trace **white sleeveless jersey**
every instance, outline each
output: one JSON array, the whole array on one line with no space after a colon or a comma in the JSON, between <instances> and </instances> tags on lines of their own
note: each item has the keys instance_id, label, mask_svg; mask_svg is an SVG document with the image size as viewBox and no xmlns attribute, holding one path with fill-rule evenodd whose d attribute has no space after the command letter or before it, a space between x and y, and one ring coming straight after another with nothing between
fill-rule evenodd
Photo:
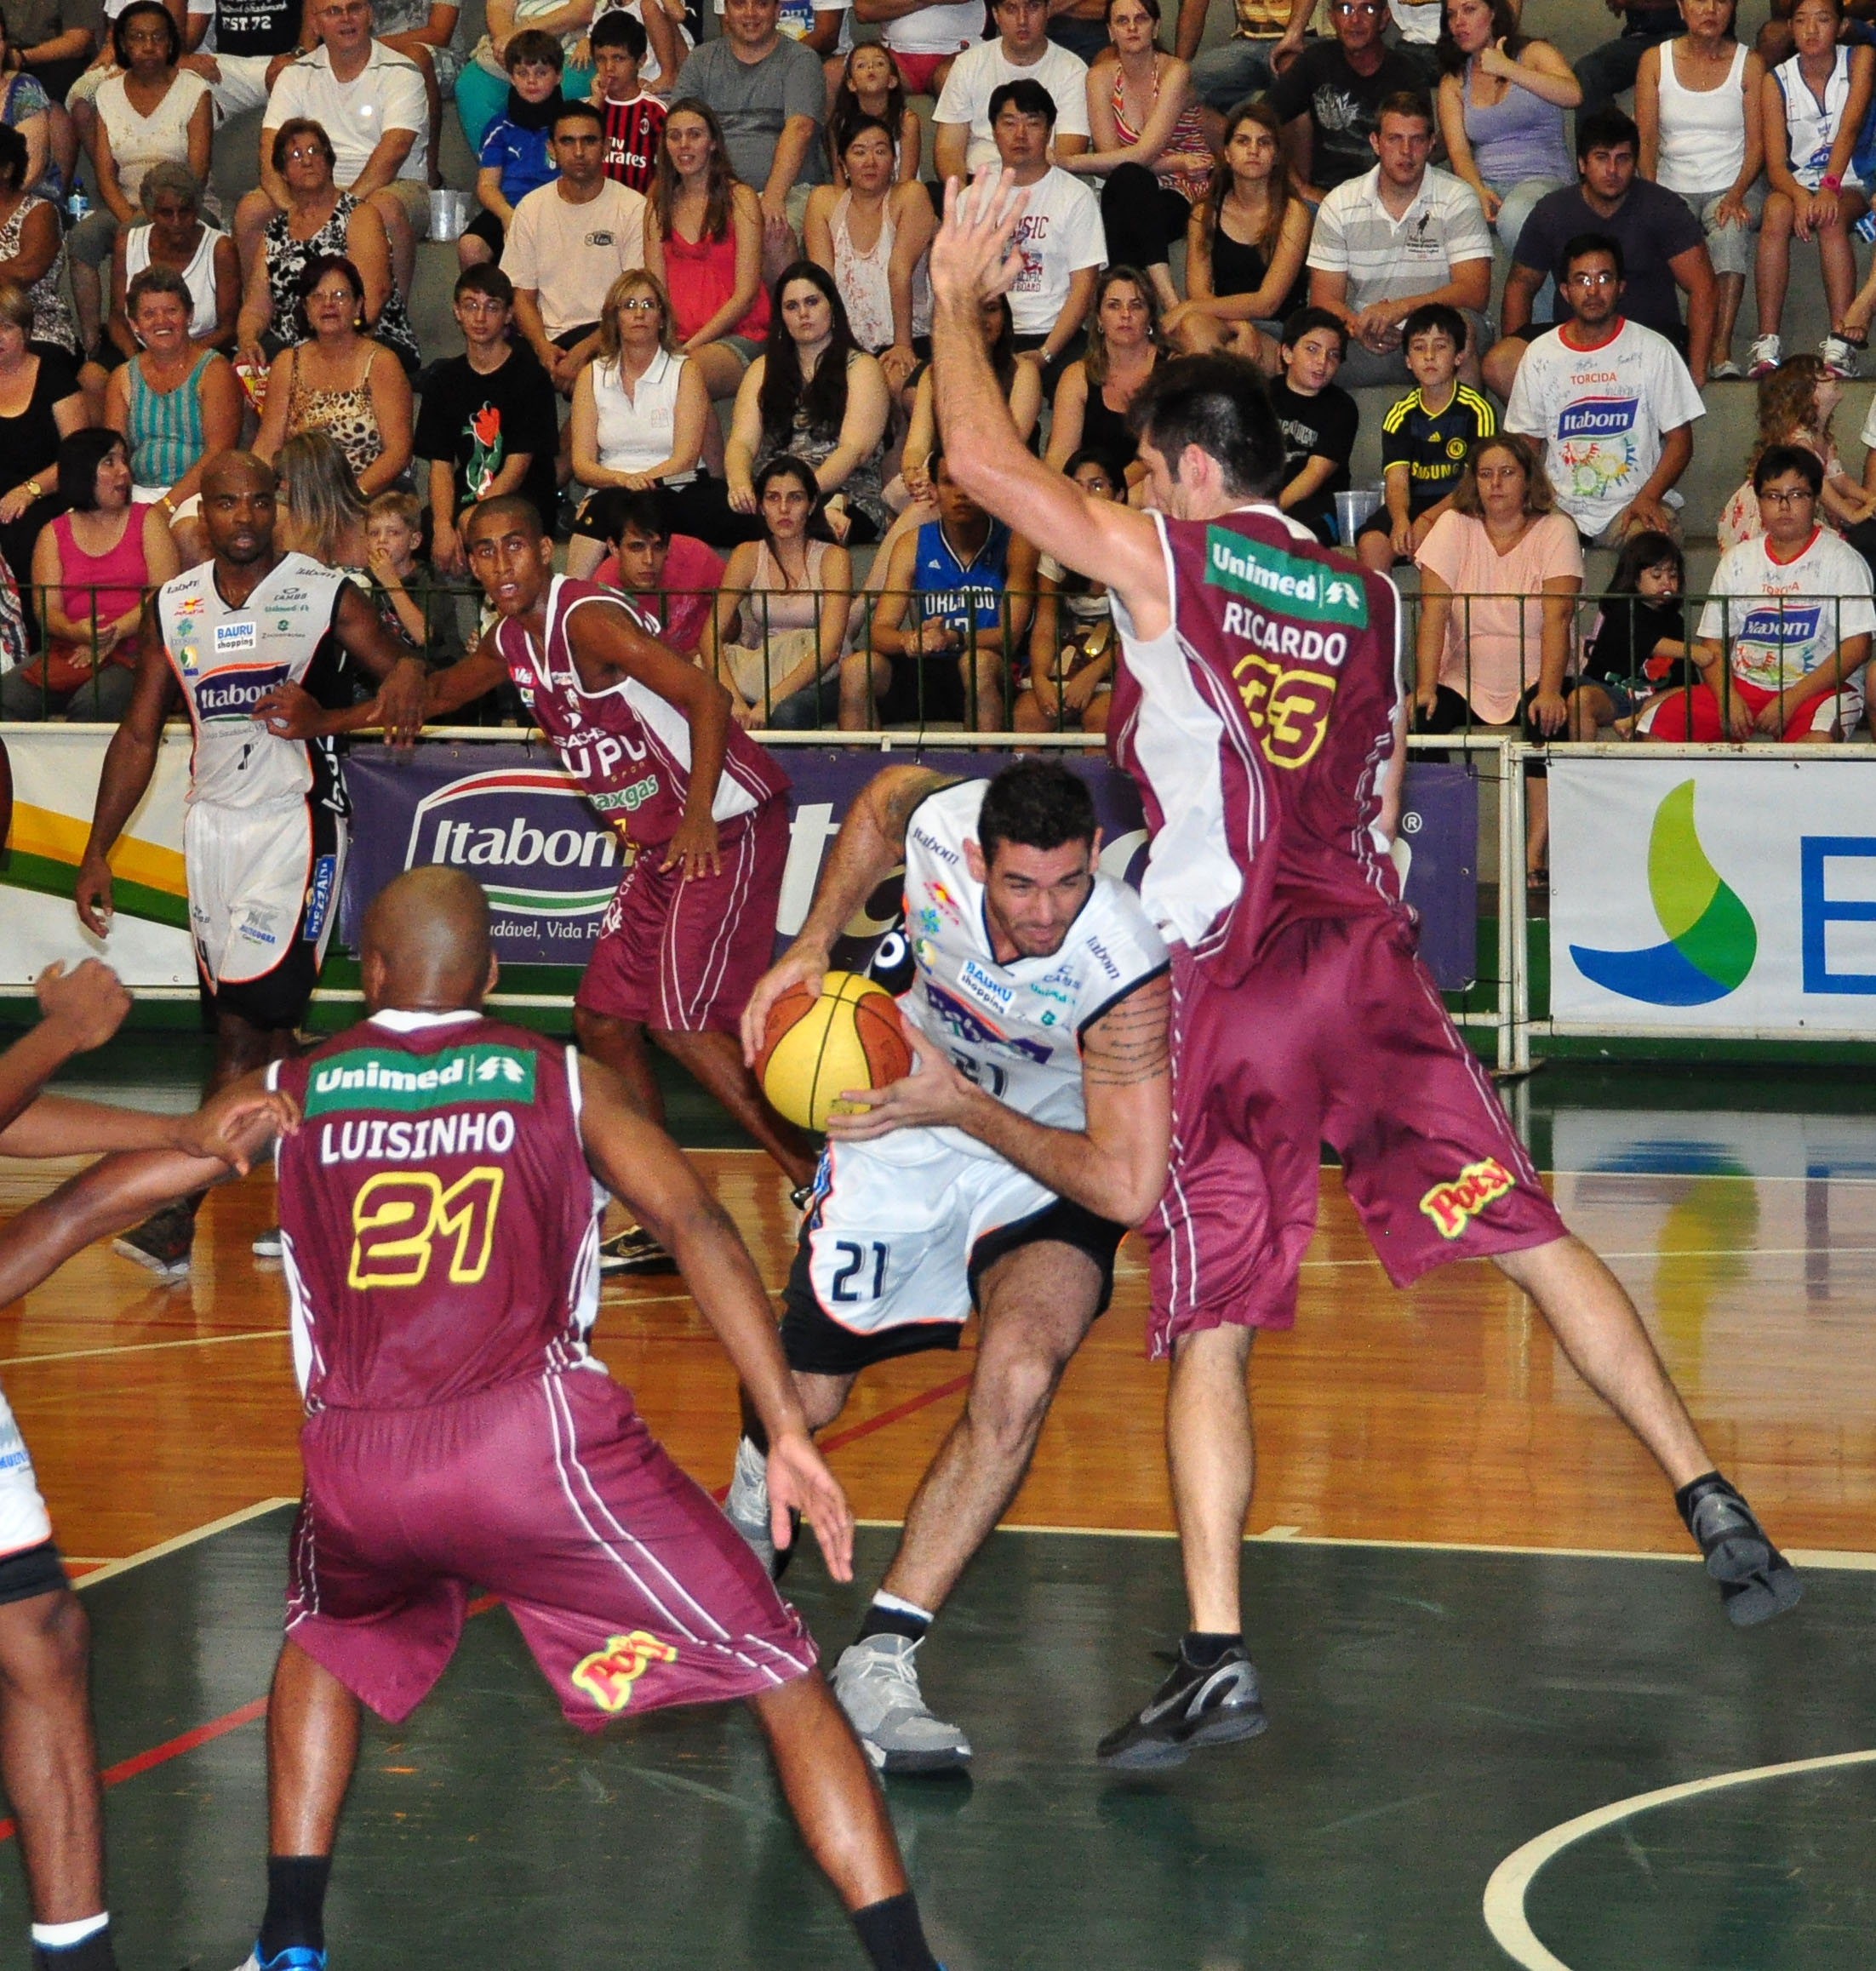
<instances>
[{"instance_id":1,"label":"white sleeveless jersey","mask_svg":"<svg viewBox=\"0 0 1876 1971\"><path fill-rule=\"evenodd\" d=\"M1146 980L1167 968L1167 950L1134 892L1123 883L1101 873L1056 953L1002 964L995 959L985 922L983 889L966 866L963 844L974 839L987 782L972 780L942 789L918 805L906 831L905 932L917 965L913 983L899 1002L902 1014L975 1083L1039 1124L1073 1131L1086 1126L1079 1038L1089 1026ZM998 1154L957 1130L930 1131L960 1151L987 1159ZM890 1134L866 1146L889 1159L899 1137Z\"/></svg>"},{"instance_id":2,"label":"white sleeveless jersey","mask_svg":"<svg viewBox=\"0 0 1876 1971\"><path fill-rule=\"evenodd\" d=\"M212 559L168 581L157 593L158 627L169 660L183 694L195 734L189 801L246 808L304 796L343 814L347 810L334 741L295 741L273 736L253 718L252 708L264 694L283 683L298 683L328 707L350 703L349 690L342 690L347 661L331 630L340 590L349 577L297 551L285 554L237 608L225 603L215 583Z\"/></svg>"}]
</instances>

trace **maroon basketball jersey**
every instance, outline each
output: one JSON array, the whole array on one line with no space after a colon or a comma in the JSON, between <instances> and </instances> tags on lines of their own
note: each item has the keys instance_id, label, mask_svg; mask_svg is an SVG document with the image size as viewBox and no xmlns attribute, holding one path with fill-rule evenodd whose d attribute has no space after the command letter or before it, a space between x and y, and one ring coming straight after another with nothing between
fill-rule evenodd
<instances>
[{"instance_id":1,"label":"maroon basketball jersey","mask_svg":"<svg viewBox=\"0 0 1876 1971\"><path fill-rule=\"evenodd\" d=\"M521 694L592 807L635 843L656 846L668 842L680 823L690 783L690 731L683 712L634 678L592 694L582 687L567 640L567 622L576 608L597 603L622 608L648 637L657 637L656 626L625 597L596 584L558 575L552 580L546 606L544 652L518 621L505 619L496 628L496 647ZM766 801L786 794L790 783L775 762L732 723L724 763L711 808L718 826L745 818Z\"/></svg>"},{"instance_id":2,"label":"maroon basketball jersey","mask_svg":"<svg viewBox=\"0 0 1876 1971\"><path fill-rule=\"evenodd\" d=\"M278 1201L297 1373L309 1406L403 1409L443 1403L512 1380L579 1366L598 1304L598 1203L581 1147L572 1052L484 1016L384 1013L277 1069L273 1083L299 1101L305 1120L277 1151Z\"/></svg>"},{"instance_id":3,"label":"maroon basketball jersey","mask_svg":"<svg viewBox=\"0 0 1876 1971\"><path fill-rule=\"evenodd\" d=\"M655 177L658 149L667 113L667 106L657 97L643 92L625 104L605 100L597 105L603 121L605 139L603 169L606 175L648 197Z\"/></svg>"},{"instance_id":4,"label":"maroon basketball jersey","mask_svg":"<svg viewBox=\"0 0 1876 1971\"><path fill-rule=\"evenodd\" d=\"M1274 508L1255 506L1204 523L1155 518L1164 540L1172 626L1158 639L1141 638L1116 597L1124 660L1116 677L1109 740L1116 759L1136 780L1153 839L1142 898L1164 934L1185 945L1222 985L1242 981L1273 934L1291 922L1401 910L1393 863L1376 827L1399 695L1400 603L1392 582L1332 555Z\"/></svg>"}]
</instances>

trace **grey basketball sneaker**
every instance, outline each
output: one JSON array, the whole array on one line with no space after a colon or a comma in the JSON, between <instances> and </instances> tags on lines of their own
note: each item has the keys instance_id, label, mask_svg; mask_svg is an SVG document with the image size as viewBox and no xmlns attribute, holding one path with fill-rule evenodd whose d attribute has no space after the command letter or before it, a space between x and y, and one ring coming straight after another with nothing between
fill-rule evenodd
<instances>
[{"instance_id":1,"label":"grey basketball sneaker","mask_svg":"<svg viewBox=\"0 0 1876 1971\"><path fill-rule=\"evenodd\" d=\"M963 1768L971 1758L971 1746L960 1728L935 1718L922 1698L914 1660L919 1642L905 1637L882 1633L851 1645L838 1660L833 1678L833 1691L875 1768L893 1774L931 1773Z\"/></svg>"},{"instance_id":2,"label":"grey basketball sneaker","mask_svg":"<svg viewBox=\"0 0 1876 1971\"><path fill-rule=\"evenodd\" d=\"M726 1516L773 1578L776 1552L772 1536L769 1500L766 1481L766 1458L746 1437L738 1442L732 1480L724 1505Z\"/></svg>"},{"instance_id":3,"label":"grey basketball sneaker","mask_svg":"<svg viewBox=\"0 0 1876 1971\"><path fill-rule=\"evenodd\" d=\"M1170 1676L1144 1709L1100 1741L1095 1757L1102 1766L1121 1769L1147 1769L1181 1764L1194 1748L1238 1741L1261 1734L1268 1726L1255 1669L1242 1646L1233 1646L1210 1667L1198 1667L1179 1656Z\"/></svg>"}]
</instances>

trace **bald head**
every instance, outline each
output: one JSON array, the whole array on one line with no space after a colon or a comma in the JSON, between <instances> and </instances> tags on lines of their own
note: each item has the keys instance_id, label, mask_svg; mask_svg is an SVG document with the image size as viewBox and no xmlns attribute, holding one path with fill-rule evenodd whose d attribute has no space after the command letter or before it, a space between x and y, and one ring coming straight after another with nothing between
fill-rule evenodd
<instances>
[{"instance_id":1,"label":"bald head","mask_svg":"<svg viewBox=\"0 0 1876 1971\"><path fill-rule=\"evenodd\" d=\"M277 490L277 476L272 465L251 452L231 448L213 454L205 463L200 483L205 495L214 490L249 492L270 495Z\"/></svg>"},{"instance_id":2,"label":"bald head","mask_svg":"<svg viewBox=\"0 0 1876 1971\"><path fill-rule=\"evenodd\" d=\"M361 956L368 1010L449 1011L478 1006L492 982L488 904L482 888L462 870L429 866L410 871L392 881L375 898L364 917Z\"/></svg>"},{"instance_id":3,"label":"bald head","mask_svg":"<svg viewBox=\"0 0 1876 1971\"><path fill-rule=\"evenodd\" d=\"M462 530L465 539L472 539L484 531L504 532L518 529L532 540L541 540L545 532L540 512L532 501L518 494L504 494L478 501L463 521Z\"/></svg>"},{"instance_id":4,"label":"bald head","mask_svg":"<svg viewBox=\"0 0 1876 1971\"><path fill-rule=\"evenodd\" d=\"M250 453L231 449L213 454L204 465L201 483L202 517L213 554L226 570L249 569L257 576L277 560L274 537L276 514L276 476L272 465Z\"/></svg>"}]
</instances>

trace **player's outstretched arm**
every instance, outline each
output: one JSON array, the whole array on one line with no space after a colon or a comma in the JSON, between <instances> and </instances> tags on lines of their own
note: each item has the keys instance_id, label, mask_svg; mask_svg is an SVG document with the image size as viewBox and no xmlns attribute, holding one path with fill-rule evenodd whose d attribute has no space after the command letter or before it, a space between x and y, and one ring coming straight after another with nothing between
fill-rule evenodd
<instances>
[{"instance_id":1,"label":"player's outstretched arm","mask_svg":"<svg viewBox=\"0 0 1876 1971\"><path fill-rule=\"evenodd\" d=\"M341 646L379 683L378 708L386 744L405 746L414 743L425 720L428 671L422 660L391 635L374 606L355 583L348 580L340 586L332 626Z\"/></svg>"},{"instance_id":2,"label":"player's outstretched arm","mask_svg":"<svg viewBox=\"0 0 1876 1971\"><path fill-rule=\"evenodd\" d=\"M97 936L108 936L112 912L111 874L106 858L148 787L160 749L163 723L176 688L158 626L155 596L146 605L138 635L138 652L130 703L109 744L101 770L93 821L75 885L75 903L82 923Z\"/></svg>"},{"instance_id":3,"label":"player's outstretched arm","mask_svg":"<svg viewBox=\"0 0 1876 1971\"><path fill-rule=\"evenodd\" d=\"M672 1253L700 1309L722 1343L762 1421L769 1443L769 1485L776 1544L787 1545L789 1511L798 1511L814 1528L831 1573L840 1581L851 1579L853 1516L844 1494L815 1448L777 1338L774 1313L753 1264L732 1221L705 1188L693 1166L665 1132L643 1117L614 1071L581 1056L582 1139L592 1171Z\"/></svg>"},{"instance_id":4,"label":"player's outstretched arm","mask_svg":"<svg viewBox=\"0 0 1876 1971\"><path fill-rule=\"evenodd\" d=\"M992 367L981 330L981 304L1011 287L1022 265L1010 243L1024 204L1011 173L984 171L965 191L954 179L946 187L945 219L931 249L929 268L935 299L933 336L935 390L947 463L953 478L981 505L1065 565L1101 580L1122 597L1142 636L1158 636L1165 629L1170 602L1157 528L1146 514L1111 500L1094 499L1062 475L1050 471L1023 446Z\"/></svg>"},{"instance_id":5,"label":"player's outstretched arm","mask_svg":"<svg viewBox=\"0 0 1876 1971\"><path fill-rule=\"evenodd\" d=\"M113 1035L132 1004L131 997L108 966L89 958L68 972L61 963L49 967L35 983L42 1017L37 1025L0 1056L0 1150L4 1148L5 1132L37 1098L46 1082L73 1056L101 1045ZM8 1149L5 1153L19 1155L35 1153Z\"/></svg>"},{"instance_id":6,"label":"player's outstretched arm","mask_svg":"<svg viewBox=\"0 0 1876 1971\"><path fill-rule=\"evenodd\" d=\"M955 782L958 777L910 766L887 768L866 786L850 807L818 880L814 902L793 944L756 985L741 1020L741 1032L746 1064L753 1067L775 1000L798 984L817 998L834 942L871 892L903 860L905 837L911 814L927 797Z\"/></svg>"},{"instance_id":7,"label":"player's outstretched arm","mask_svg":"<svg viewBox=\"0 0 1876 1971\"><path fill-rule=\"evenodd\" d=\"M253 713L275 736L299 740L332 736L386 725L387 717L381 694L359 705L327 709L298 685L286 684L276 688L256 701ZM422 715L425 723L434 721L497 688L507 677L506 667L494 653L491 636L473 653L426 678Z\"/></svg>"},{"instance_id":8,"label":"player's outstretched arm","mask_svg":"<svg viewBox=\"0 0 1876 1971\"><path fill-rule=\"evenodd\" d=\"M1078 1133L1039 1124L965 1080L936 1048L918 1034L908 1034L918 1055L913 1073L879 1091L848 1091L841 1098L863 1112L829 1117L826 1133L835 1140L866 1140L905 1126L953 1126L980 1140L1055 1192L1119 1224L1134 1225L1141 1221L1161 1196L1168 1165L1171 1104L1168 1025L1171 990L1162 971L1144 980L1092 1023L1082 1037L1086 1127Z\"/></svg>"},{"instance_id":9,"label":"player's outstretched arm","mask_svg":"<svg viewBox=\"0 0 1876 1971\"><path fill-rule=\"evenodd\" d=\"M636 680L678 711L689 723L691 756L688 791L683 820L667 843L661 869L680 866L685 880L723 873L712 808L733 724L730 694L718 680L644 634L622 605L590 602L569 613L566 619L568 642L583 671Z\"/></svg>"},{"instance_id":10,"label":"player's outstretched arm","mask_svg":"<svg viewBox=\"0 0 1876 1971\"><path fill-rule=\"evenodd\" d=\"M298 1128L300 1113L291 1097L266 1089L258 1072L211 1095L198 1110L186 1115L167 1115L43 1094L0 1134L0 1154L30 1158L148 1151L173 1151L215 1168L192 1178L191 1190L220 1181L229 1174L246 1175L255 1157L274 1137Z\"/></svg>"}]
</instances>

